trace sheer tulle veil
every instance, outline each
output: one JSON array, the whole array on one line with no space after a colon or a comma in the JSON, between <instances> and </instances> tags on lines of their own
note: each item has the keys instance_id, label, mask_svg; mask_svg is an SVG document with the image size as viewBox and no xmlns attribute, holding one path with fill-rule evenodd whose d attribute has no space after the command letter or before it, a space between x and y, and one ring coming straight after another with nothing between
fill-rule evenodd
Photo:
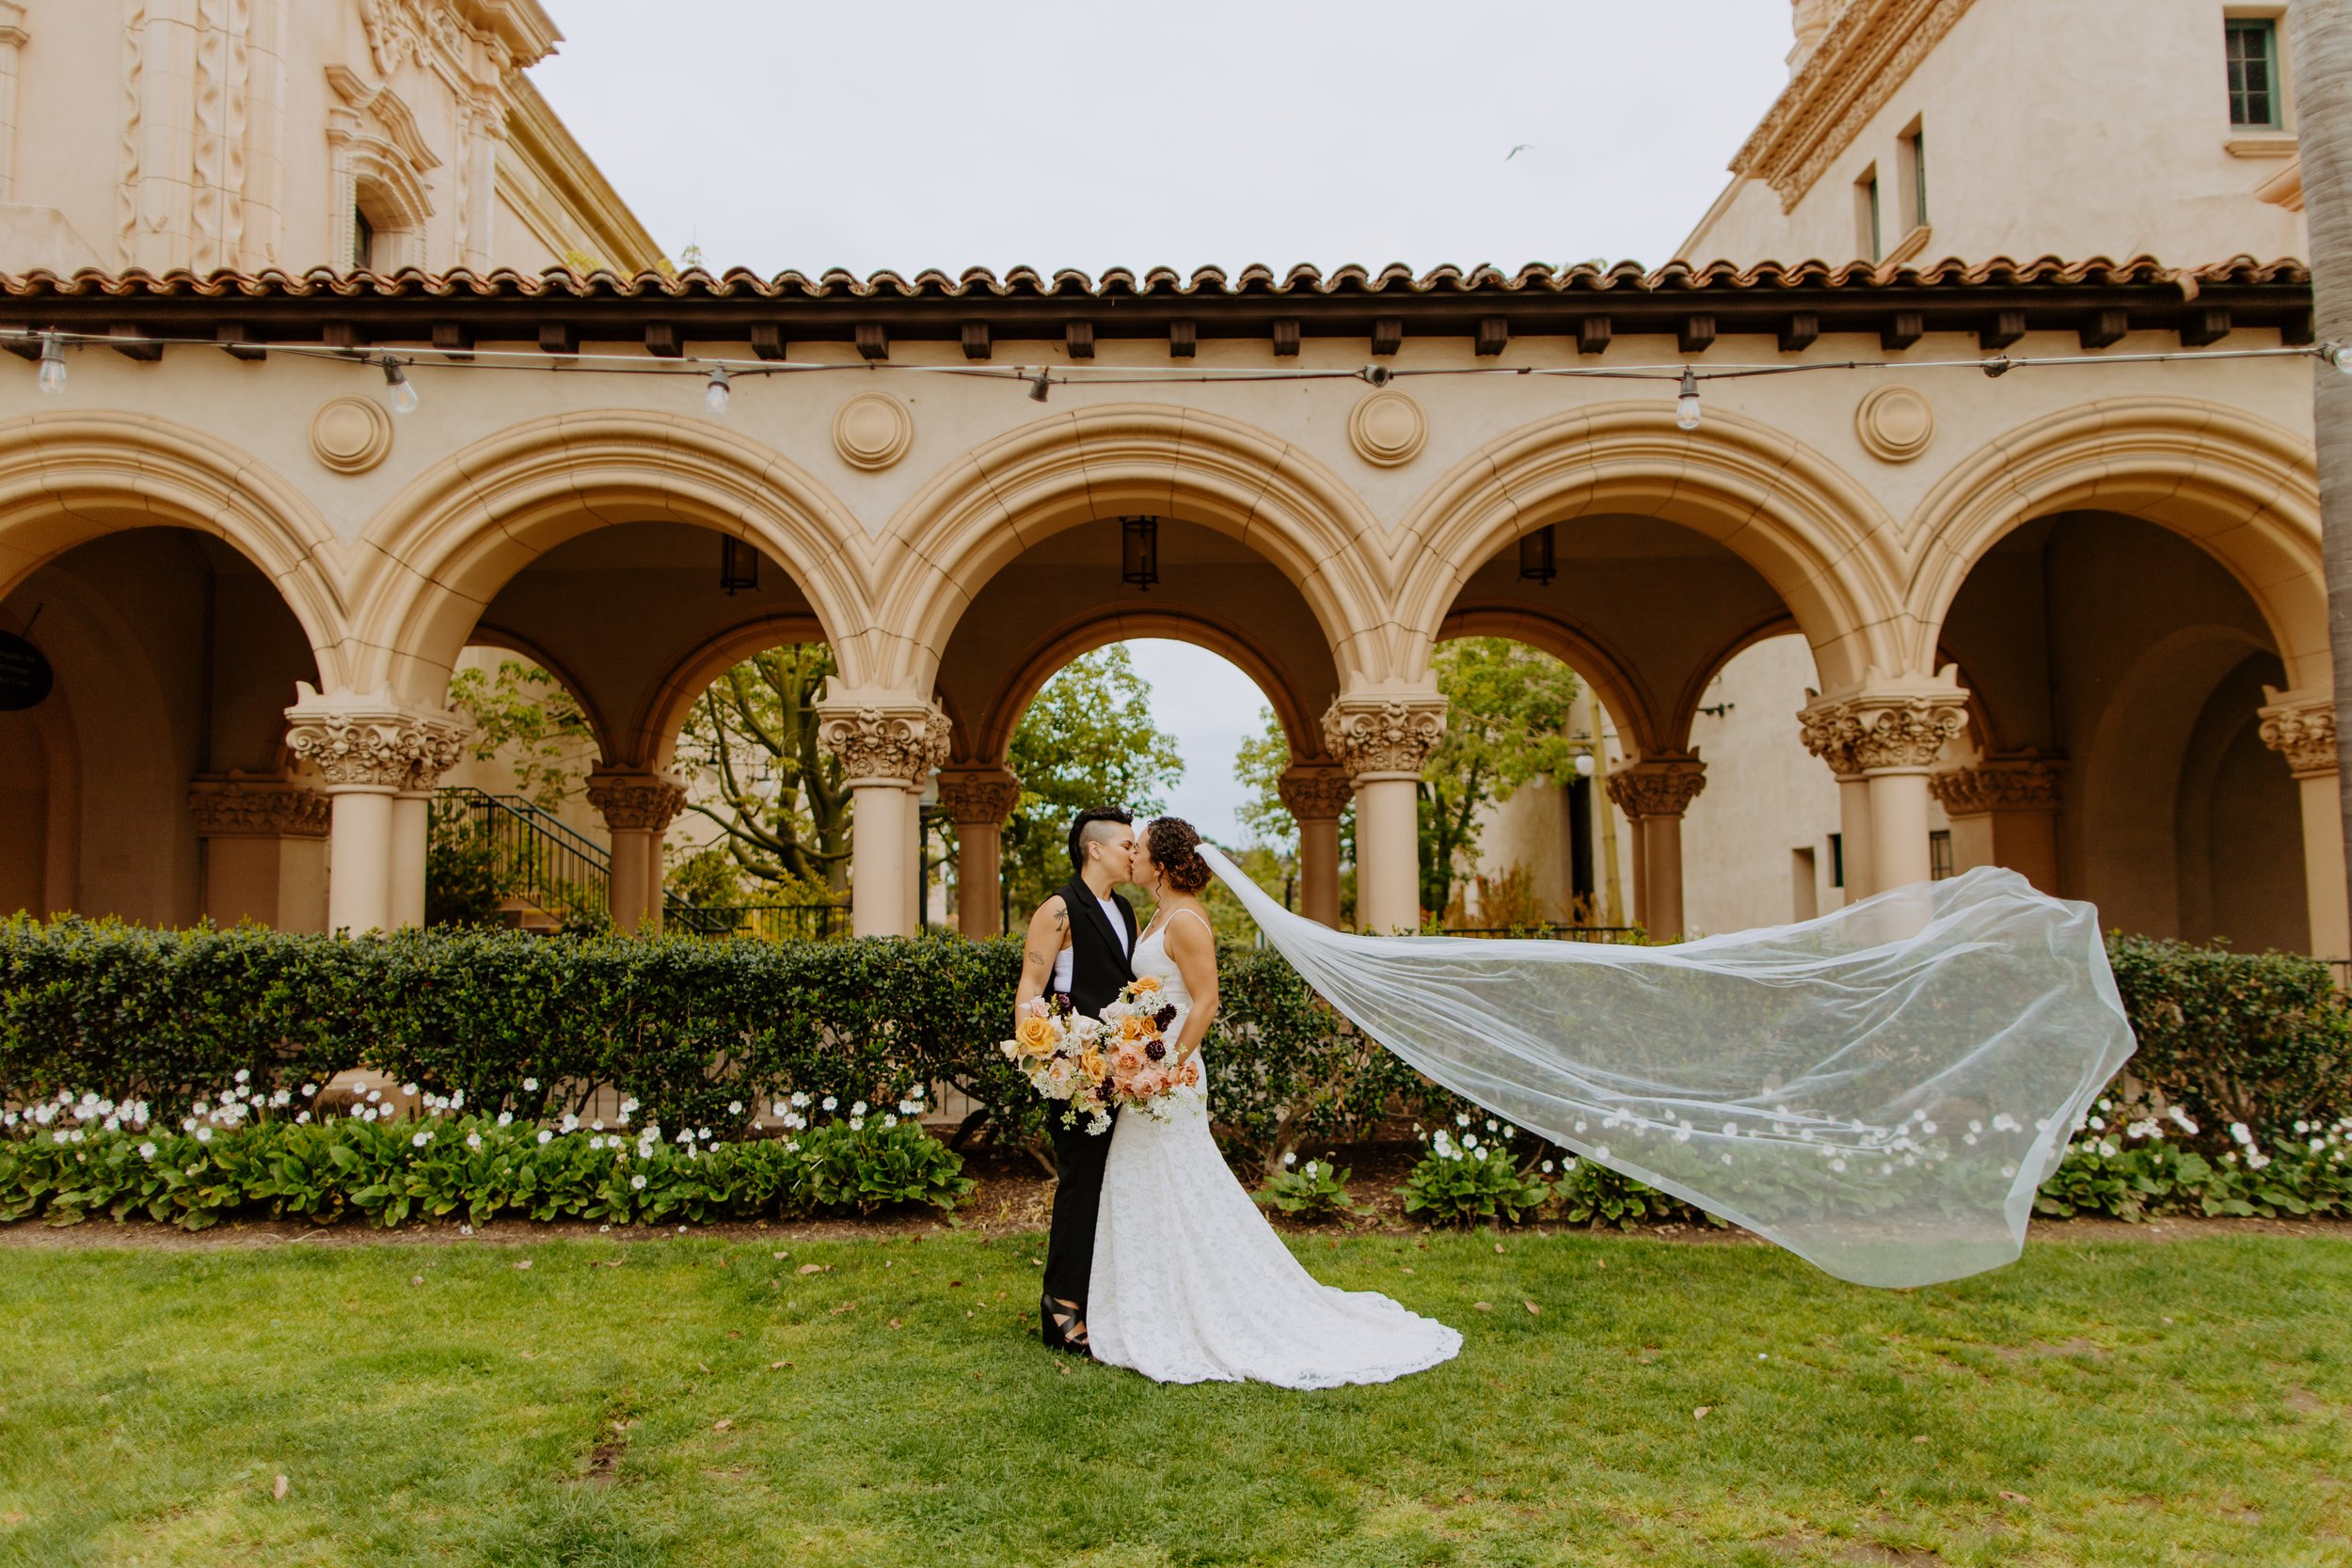
<instances>
[{"instance_id":1,"label":"sheer tulle veil","mask_svg":"<svg viewBox=\"0 0 2352 1568\"><path fill-rule=\"evenodd\" d=\"M2076 1120L2135 1049L2091 906L2047 897L2012 871L1989 867L1867 897L1820 919L1662 946L1342 934L1288 911L1206 843L1200 853L1306 981L1357 1027L1430 1078L1523 1127L1768 1238L1846 1280L1879 1287L1918 1286L1997 1267L2020 1255L2035 1191L2061 1158Z\"/></svg>"}]
</instances>

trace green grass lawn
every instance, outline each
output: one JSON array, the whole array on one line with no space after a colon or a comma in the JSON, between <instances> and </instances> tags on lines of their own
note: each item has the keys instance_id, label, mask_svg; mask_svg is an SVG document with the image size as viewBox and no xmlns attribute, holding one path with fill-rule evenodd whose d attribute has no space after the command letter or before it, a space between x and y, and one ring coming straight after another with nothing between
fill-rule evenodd
<instances>
[{"instance_id":1,"label":"green grass lawn","mask_svg":"<svg viewBox=\"0 0 2352 1568\"><path fill-rule=\"evenodd\" d=\"M1041 1564L2340 1563L2352 1555L2352 1240L2258 1236L2070 1243L2059 1233L2006 1272L1903 1294L1848 1288L1770 1248L1582 1236L1302 1238L1293 1244L1331 1283L1380 1289L1466 1331L1457 1361L1398 1385L1303 1394L1248 1386L1169 1387L1043 1353L1023 1324L1037 1294L1034 1238L749 1244L708 1238L221 1250L12 1249L0 1253L0 1561L56 1564Z\"/></svg>"}]
</instances>

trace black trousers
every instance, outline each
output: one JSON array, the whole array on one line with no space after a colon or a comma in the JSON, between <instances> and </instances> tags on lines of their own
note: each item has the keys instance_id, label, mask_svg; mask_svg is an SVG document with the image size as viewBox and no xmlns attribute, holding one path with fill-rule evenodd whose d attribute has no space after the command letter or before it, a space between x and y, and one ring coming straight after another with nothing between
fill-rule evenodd
<instances>
[{"instance_id":1,"label":"black trousers","mask_svg":"<svg viewBox=\"0 0 2352 1568\"><path fill-rule=\"evenodd\" d=\"M1111 1131L1089 1136L1082 1123L1073 1129L1051 1125L1051 1138L1058 1178L1053 1207L1042 1284L1041 1332L1049 1343L1057 1339L1051 1316L1051 1301L1075 1302L1082 1318L1088 1299L1097 1218Z\"/></svg>"}]
</instances>

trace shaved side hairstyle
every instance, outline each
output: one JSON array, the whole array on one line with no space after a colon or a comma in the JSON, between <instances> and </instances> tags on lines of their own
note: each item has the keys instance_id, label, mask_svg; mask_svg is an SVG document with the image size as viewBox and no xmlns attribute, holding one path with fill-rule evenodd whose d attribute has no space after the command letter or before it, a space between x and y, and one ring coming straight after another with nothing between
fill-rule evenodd
<instances>
[{"instance_id":1,"label":"shaved side hairstyle","mask_svg":"<svg viewBox=\"0 0 2352 1568\"><path fill-rule=\"evenodd\" d=\"M1082 874L1085 866L1085 846L1089 843L1104 843L1110 840L1114 826L1132 826L1133 814L1121 808L1098 806L1081 810L1074 819L1069 835L1069 847L1073 873Z\"/></svg>"}]
</instances>

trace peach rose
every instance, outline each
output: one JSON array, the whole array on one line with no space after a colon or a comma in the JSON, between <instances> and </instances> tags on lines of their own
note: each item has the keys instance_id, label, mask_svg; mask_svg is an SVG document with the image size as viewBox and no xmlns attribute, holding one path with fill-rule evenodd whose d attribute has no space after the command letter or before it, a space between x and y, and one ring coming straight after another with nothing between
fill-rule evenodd
<instances>
[{"instance_id":1,"label":"peach rose","mask_svg":"<svg viewBox=\"0 0 2352 1568\"><path fill-rule=\"evenodd\" d=\"M1200 1069L1197 1058L1185 1060L1178 1076L1180 1084L1188 1087L1198 1085L1200 1080Z\"/></svg>"},{"instance_id":2,"label":"peach rose","mask_svg":"<svg viewBox=\"0 0 2352 1568\"><path fill-rule=\"evenodd\" d=\"M1132 984L1131 990L1136 996L1140 997L1155 994L1162 990L1162 981L1159 976L1147 974L1136 978Z\"/></svg>"},{"instance_id":3,"label":"peach rose","mask_svg":"<svg viewBox=\"0 0 2352 1568\"><path fill-rule=\"evenodd\" d=\"M1144 1015L1130 1015L1120 1020L1119 1030L1120 1037L1126 1041L1135 1041L1148 1037L1155 1031L1151 1020Z\"/></svg>"},{"instance_id":4,"label":"peach rose","mask_svg":"<svg viewBox=\"0 0 2352 1568\"><path fill-rule=\"evenodd\" d=\"M1015 1042L1022 1055L1041 1057L1051 1055L1057 1042L1057 1032L1053 1022L1048 1018L1032 1015L1021 1018L1016 1028Z\"/></svg>"}]
</instances>

